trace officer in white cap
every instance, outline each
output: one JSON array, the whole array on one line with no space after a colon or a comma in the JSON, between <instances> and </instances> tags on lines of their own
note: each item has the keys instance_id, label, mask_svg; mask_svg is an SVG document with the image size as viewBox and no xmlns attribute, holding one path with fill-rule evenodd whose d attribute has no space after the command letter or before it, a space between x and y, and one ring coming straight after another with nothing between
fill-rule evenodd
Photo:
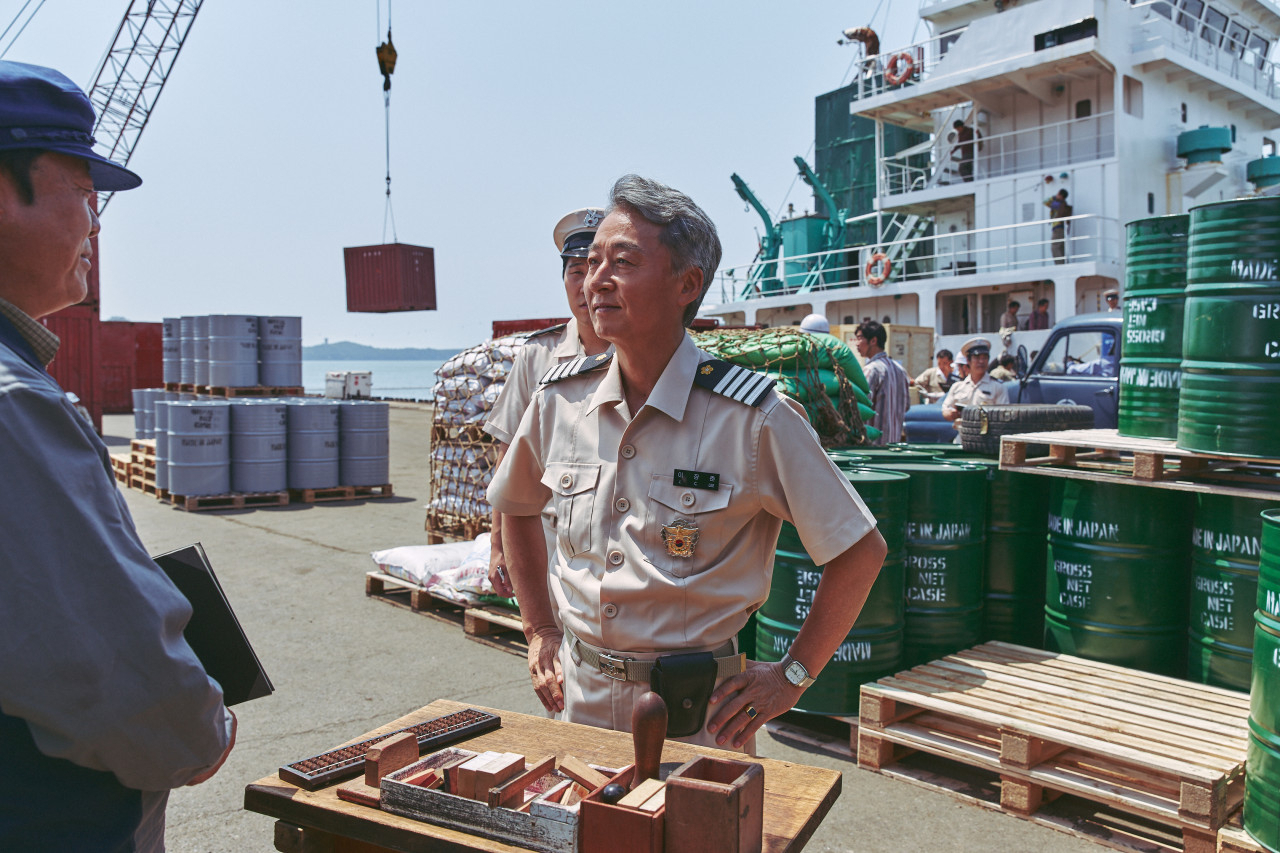
<instances>
[{"instance_id":1,"label":"officer in white cap","mask_svg":"<svg viewBox=\"0 0 1280 853\"><path fill-rule=\"evenodd\" d=\"M988 371L991 343L984 337L975 337L966 341L961 348L961 353L968 363L970 375L952 386L943 402L943 415L946 420L954 422L959 420L963 406L980 404L993 405L1007 405L1010 401L1005 387L988 375Z\"/></svg>"},{"instance_id":2,"label":"officer in white cap","mask_svg":"<svg viewBox=\"0 0 1280 853\"><path fill-rule=\"evenodd\" d=\"M541 378L550 368L583 356L597 355L608 349L610 345L598 337L592 326L583 287L587 272L587 254L599 224L606 212L597 208L584 208L567 213L557 223L553 232L554 243L562 259L562 279L572 318L567 322L533 333L519 352L512 370L482 429L499 442L499 465ZM502 541L502 515L495 510L492 516L490 580L498 594L508 596L513 594ZM550 504L542 517L550 549L554 548L555 515Z\"/></svg>"},{"instance_id":3,"label":"officer in white cap","mask_svg":"<svg viewBox=\"0 0 1280 853\"><path fill-rule=\"evenodd\" d=\"M1104 297L1107 307L1107 311L1120 311L1119 300L1119 291L1113 288L1104 291Z\"/></svg>"},{"instance_id":4,"label":"officer in white cap","mask_svg":"<svg viewBox=\"0 0 1280 853\"><path fill-rule=\"evenodd\" d=\"M829 322L825 316L817 313L811 313L804 318L800 324L800 330L810 333L829 333L830 329Z\"/></svg>"}]
</instances>

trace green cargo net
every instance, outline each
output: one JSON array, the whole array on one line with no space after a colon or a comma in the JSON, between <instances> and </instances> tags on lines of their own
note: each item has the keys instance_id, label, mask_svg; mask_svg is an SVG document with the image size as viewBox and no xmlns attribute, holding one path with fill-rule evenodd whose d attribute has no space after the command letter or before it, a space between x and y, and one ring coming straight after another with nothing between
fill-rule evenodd
<instances>
[{"instance_id":1,"label":"green cargo net","mask_svg":"<svg viewBox=\"0 0 1280 853\"><path fill-rule=\"evenodd\" d=\"M824 447L845 447L865 444L878 437L878 430L865 424L874 416L867 393L867 383L857 359L845 343L828 334L812 334L790 329L766 329L762 330L728 329L691 332L699 348L722 360L767 374L776 380L778 389L801 404Z\"/></svg>"}]
</instances>

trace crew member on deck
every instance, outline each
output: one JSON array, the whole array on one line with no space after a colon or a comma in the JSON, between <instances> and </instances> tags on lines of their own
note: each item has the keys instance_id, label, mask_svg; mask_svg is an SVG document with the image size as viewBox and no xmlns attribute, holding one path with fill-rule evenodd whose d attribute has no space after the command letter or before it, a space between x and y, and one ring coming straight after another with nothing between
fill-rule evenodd
<instances>
[{"instance_id":1,"label":"crew member on deck","mask_svg":"<svg viewBox=\"0 0 1280 853\"><path fill-rule=\"evenodd\" d=\"M495 468L499 465L541 378L552 367L585 356L604 352L610 345L597 336L591 324L583 286L586 277L588 249L605 212L597 208L583 208L567 214L558 221L553 232L554 243L562 259L562 281L572 318L566 323L535 332L518 352L513 368L483 427L499 443L498 458ZM495 509L492 514L491 539L490 581L498 595L510 597L513 593L510 583L502 537L502 515ZM555 522L554 507L548 506L544 519L549 550L553 547Z\"/></svg>"},{"instance_id":2,"label":"crew member on deck","mask_svg":"<svg viewBox=\"0 0 1280 853\"><path fill-rule=\"evenodd\" d=\"M800 406L780 394L769 377L716 359L697 349L684 327L693 320L719 263L721 248L713 223L686 195L656 182L629 174L614 184L609 211L592 244L586 288L594 331L617 350L545 376L489 490L490 502L505 515L504 539L529 643L529 669L539 699L562 720L627 731L636 697L659 683L669 711L668 735L707 745L751 750L754 734L767 720L791 708L842 643L863 605L885 555L885 545L866 506L823 451ZM773 554L782 519L793 522L813 561L825 567L807 619L781 663L745 662L735 651L735 636L769 593ZM549 599L542 527L537 517L550 500L558 517Z\"/></svg>"}]
</instances>

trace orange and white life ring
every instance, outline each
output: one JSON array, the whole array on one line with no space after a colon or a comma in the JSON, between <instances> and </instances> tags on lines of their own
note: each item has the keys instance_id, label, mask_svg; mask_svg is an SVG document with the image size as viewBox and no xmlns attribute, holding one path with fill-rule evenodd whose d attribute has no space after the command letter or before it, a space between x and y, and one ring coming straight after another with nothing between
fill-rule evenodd
<instances>
[{"instance_id":1,"label":"orange and white life ring","mask_svg":"<svg viewBox=\"0 0 1280 853\"><path fill-rule=\"evenodd\" d=\"M886 254L882 252L877 252L872 254L865 267L864 276L867 284L874 287L883 284L890 276L892 269L892 263Z\"/></svg>"},{"instance_id":2,"label":"orange and white life ring","mask_svg":"<svg viewBox=\"0 0 1280 853\"><path fill-rule=\"evenodd\" d=\"M886 67L885 74L885 81L891 85L898 85L904 82L913 75L915 68L914 58L908 52L900 52L891 57Z\"/></svg>"}]
</instances>

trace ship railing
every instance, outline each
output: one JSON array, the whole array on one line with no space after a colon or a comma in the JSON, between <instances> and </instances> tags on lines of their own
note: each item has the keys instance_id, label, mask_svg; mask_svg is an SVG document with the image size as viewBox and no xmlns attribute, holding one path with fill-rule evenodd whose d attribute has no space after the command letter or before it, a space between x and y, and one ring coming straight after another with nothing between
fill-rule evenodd
<instances>
[{"instance_id":1,"label":"ship railing","mask_svg":"<svg viewBox=\"0 0 1280 853\"><path fill-rule=\"evenodd\" d=\"M886 284L898 284L976 274L1043 270L1058 263L1117 262L1123 257L1123 229L1117 219L1089 214L938 234L932 233L867 246L780 257L767 263L772 267L748 289L754 262L726 269L717 276L720 302L726 302L862 286L873 256L881 254L892 259ZM1055 233L1053 227L1061 222L1062 233Z\"/></svg>"},{"instance_id":2,"label":"ship railing","mask_svg":"<svg viewBox=\"0 0 1280 853\"><path fill-rule=\"evenodd\" d=\"M884 195L893 196L935 187L1048 169L1115 156L1115 136L1114 113L1106 113L976 138L970 143L976 150L971 152L963 150L952 128L935 138L928 164L920 165L918 147L881 159L881 187Z\"/></svg>"},{"instance_id":3,"label":"ship railing","mask_svg":"<svg viewBox=\"0 0 1280 853\"><path fill-rule=\"evenodd\" d=\"M1242 27L1231 26L1224 32L1177 8L1168 0L1149 0L1134 5L1134 12L1143 18L1134 31L1133 52L1138 53L1164 46L1170 47L1177 52L1226 75L1270 99L1280 98L1280 76L1276 64L1264 58L1268 45Z\"/></svg>"},{"instance_id":4,"label":"ship railing","mask_svg":"<svg viewBox=\"0 0 1280 853\"><path fill-rule=\"evenodd\" d=\"M856 65L852 84L854 88L853 100L859 100L877 96L887 91L915 85L935 74L952 45L968 28L961 28L903 47L898 48L859 60ZM886 77L905 72L906 76L900 81L891 83Z\"/></svg>"}]
</instances>

